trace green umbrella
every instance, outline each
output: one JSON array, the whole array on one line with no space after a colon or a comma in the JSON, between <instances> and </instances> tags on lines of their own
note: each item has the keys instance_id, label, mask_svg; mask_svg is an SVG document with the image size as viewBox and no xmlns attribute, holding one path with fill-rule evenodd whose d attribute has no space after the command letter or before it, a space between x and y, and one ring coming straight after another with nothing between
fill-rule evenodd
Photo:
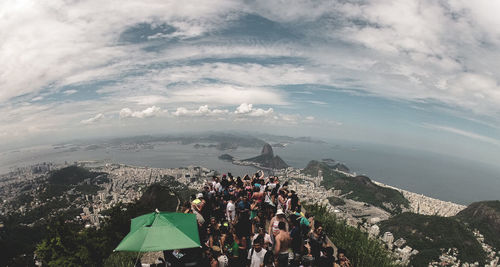
<instances>
[{"instance_id":1,"label":"green umbrella","mask_svg":"<svg viewBox=\"0 0 500 267\"><path fill-rule=\"evenodd\" d=\"M167 212L154 212L131 219L131 230L127 235L115 249L115 251L136 251L141 252L158 251L199 247L200 243L196 218L195 214L190 214Z\"/></svg>"}]
</instances>

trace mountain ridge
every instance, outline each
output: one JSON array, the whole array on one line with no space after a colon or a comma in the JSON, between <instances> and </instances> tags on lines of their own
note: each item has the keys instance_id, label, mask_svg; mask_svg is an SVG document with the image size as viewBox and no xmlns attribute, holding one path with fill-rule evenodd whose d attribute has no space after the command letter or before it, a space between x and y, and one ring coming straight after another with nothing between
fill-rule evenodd
<instances>
[{"instance_id":1,"label":"mountain ridge","mask_svg":"<svg viewBox=\"0 0 500 267\"><path fill-rule=\"evenodd\" d=\"M459 212L455 217L460 221L466 224L471 230L478 229L481 234L483 234L486 243L498 249L500 246L500 200L494 200L492 201L485 201L475 202L471 204L465 209Z\"/></svg>"},{"instance_id":2,"label":"mountain ridge","mask_svg":"<svg viewBox=\"0 0 500 267\"><path fill-rule=\"evenodd\" d=\"M334 188L342 191L342 194L351 193L345 197L357 201L365 202L383 209L393 214L401 213L404 208L409 208L409 201L397 190L380 186L372 182L370 178L366 176L357 176L351 177L343 173L338 171L335 167L328 163L312 160L308 164L302 172L312 176L318 176L320 170L322 172L323 180L321 183L326 189Z\"/></svg>"}]
</instances>

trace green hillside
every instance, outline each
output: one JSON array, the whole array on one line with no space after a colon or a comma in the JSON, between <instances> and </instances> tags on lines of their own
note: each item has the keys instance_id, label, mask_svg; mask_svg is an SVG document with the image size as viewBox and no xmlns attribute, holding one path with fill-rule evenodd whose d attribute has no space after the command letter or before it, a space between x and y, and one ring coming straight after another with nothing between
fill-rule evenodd
<instances>
[{"instance_id":1,"label":"green hillside","mask_svg":"<svg viewBox=\"0 0 500 267\"><path fill-rule=\"evenodd\" d=\"M89 186L99 187L100 184L108 179L106 175L90 172L83 168L72 166L54 172L39 181L40 188L35 195L21 195L14 201L24 205L36 199L44 200L42 205L29 209L24 213L15 213L0 217L0 221L5 225L0 230L0 266L33 266L33 253L37 248L37 254L43 261L45 266L102 266L118 243L130 229L130 219L143 214L151 212L157 208L162 211L174 211L180 201L187 200L193 191L168 176L163 177L161 184L153 184L146 188L142 196L135 204L120 204L107 211L101 212L106 217L99 230L91 228L82 230L83 224L72 220L82 212L81 203L76 206L75 197L84 193L80 191ZM112 254L112 260L127 258L127 253ZM74 192L69 195L68 190Z\"/></svg>"},{"instance_id":2,"label":"green hillside","mask_svg":"<svg viewBox=\"0 0 500 267\"><path fill-rule=\"evenodd\" d=\"M402 237L407 241L407 245L420 251L418 255L412 256L410 263L414 266L426 266L431 260L437 260L441 253L439 248L457 248L459 252L458 258L463 262L467 262L471 263L477 261L483 264L485 254L479 243L474 237L471 231L467 229L464 225L454 218L435 216L422 215L411 213L403 213L389 219L389 220L381 222L380 226L381 234L387 231L393 233L395 240Z\"/></svg>"},{"instance_id":3,"label":"green hillside","mask_svg":"<svg viewBox=\"0 0 500 267\"><path fill-rule=\"evenodd\" d=\"M87 171L87 169L75 166L70 166L53 172L47 177L47 182L44 186L43 192L39 196L40 199L47 199L60 196L62 193L72 189L84 194L95 194L101 188L97 185L104 182L108 179L106 174Z\"/></svg>"},{"instance_id":4,"label":"green hillside","mask_svg":"<svg viewBox=\"0 0 500 267\"><path fill-rule=\"evenodd\" d=\"M105 262L114 262L118 261L122 264L127 263L132 266L137 253L133 254L124 252L117 252L113 253L113 250L130 230L130 220L137 216L152 212L157 208L163 211L175 211L179 200L177 194L168 186L161 184L153 184L147 188L144 194L136 203L130 204L120 204L103 213L107 218L103 223L100 229L91 228L82 230L81 225L70 223L63 223L64 219L60 217L52 220L47 226L47 236L37 245L36 253L44 266L106 266Z\"/></svg>"},{"instance_id":5,"label":"green hillside","mask_svg":"<svg viewBox=\"0 0 500 267\"><path fill-rule=\"evenodd\" d=\"M382 243L378 240L369 238L366 233L354 227L349 226L344 221L337 219L335 215L327 212L326 208L316 205L306 205L306 210L313 215L316 220L322 223L325 232L333 243L339 248L342 248L346 250L346 256L350 259L354 266L361 267L388 267L397 266L391 257L389 252L384 248Z\"/></svg>"},{"instance_id":6,"label":"green hillside","mask_svg":"<svg viewBox=\"0 0 500 267\"><path fill-rule=\"evenodd\" d=\"M499 199L494 201L488 201L476 202L471 204L465 209L456 215L456 218L461 221L468 225L470 229L478 229L484 236L486 243L498 249L500 248L500 203Z\"/></svg>"},{"instance_id":7,"label":"green hillside","mask_svg":"<svg viewBox=\"0 0 500 267\"><path fill-rule=\"evenodd\" d=\"M313 176L317 176L320 169L322 171L323 179L322 185L328 189L333 188L341 190L343 195L349 193L346 197L354 200L368 203L381 208L393 214L397 214L402 212L402 207L409 207L409 202L399 191L389 188L379 186L374 183L366 176L362 176L350 177L336 171L326 163L317 161L311 161L302 172Z\"/></svg>"}]
</instances>

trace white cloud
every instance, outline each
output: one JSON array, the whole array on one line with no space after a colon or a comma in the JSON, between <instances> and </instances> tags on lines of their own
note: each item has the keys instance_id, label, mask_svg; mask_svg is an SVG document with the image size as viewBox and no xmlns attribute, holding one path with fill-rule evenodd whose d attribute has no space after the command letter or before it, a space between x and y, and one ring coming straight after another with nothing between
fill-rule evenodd
<instances>
[{"instance_id":1,"label":"white cloud","mask_svg":"<svg viewBox=\"0 0 500 267\"><path fill-rule=\"evenodd\" d=\"M101 113L100 113L95 116L91 118L80 121L80 123L85 124L92 124L103 120L104 119L104 115Z\"/></svg>"},{"instance_id":2,"label":"white cloud","mask_svg":"<svg viewBox=\"0 0 500 267\"><path fill-rule=\"evenodd\" d=\"M120 118L124 119L125 118L148 118L157 116L161 114L162 112L161 108L160 108L156 106L152 106L145 109L141 111L133 111L129 108L124 108L120 110L119 114Z\"/></svg>"},{"instance_id":3,"label":"white cloud","mask_svg":"<svg viewBox=\"0 0 500 267\"><path fill-rule=\"evenodd\" d=\"M310 100L306 102L317 105L327 105L328 103L323 101L311 100Z\"/></svg>"},{"instance_id":4,"label":"white cloud","mask_svg":"<svg viewBox=\"0 0 500 267\"><path fill-rule=\"evenodd\" d=\"M78 92L77 90L71 89L72 90L67 90L62 92L66 95L70 95L74 94Z\"/></svg>"},{"instance_id":5,"label":"white cloud","mask_svg":"<svg viewBox=\"0 0 500 267\"><path fill-rule=\"evenodd\" d=\"M238 114L246 114L251 112L253 108L253 105L251 104L243 103L238 107L236 108L235 113Z\"/></svg>"},{"instance_id":6,"label":"white cloud","mask_svg":"<svg viewBox=\"0 0 500 267\"><path fill-rule=\"evenodd\" d=\"M171 113L176 116L181 116L186 115L190 113L190 111L184 107L178 107L175 112Z\"/></svg>"},{"instance_id":7,"label":"white cloud","mask_svg":"<svg viewBox=\"0 0 500 267\"><path fill-rule=\"evenodd\" d=\"M201 106L197 109L191 109L191 110L184 107L178 107L175 112L172 112L173 115L178 116L205 116L220 115L224 115L229 113L229 111L224 109L225 110L217 109L211 109L207 106L209 105L204 105L202 106Z\"/></svg>"},{"instance_id":8,"label":"white cloud","mask_svg":"<svg viewBox=\"0 0 500 267\"><path fill-rule=\"evenodd\" d=\"M203 105L196 109L189 109L185 107L178 107L175 112L171 112L171 114L177 117L205 117L215 119L219 119L236 121L245 120L252 120L256 121L261 120L271 119L283 121L286 120L290 120L291 117L298 118L297 115L276 114L274 112L273 108L264 109L258 108L254 108L252 104L243 103L239 106L232 112L227 109L210 109L207 105ZM275 114L274 116L271 115Z\"/></svg>"},{"instance_id":9,"label":"white cloud","mask_svg":"<svg viewBox=\"0 0 500 267\"><path fill-rule=\"evenodd\" d=\"M312 69L307 69L302 66L298 66L289 64L269 65L264 65L253 63L222 63L205 63L194 66L176 66L166 68L159 72L155 73L151 79L162 82L166 84L180 82L195 82L204 79L212 79L222 83L236 84L242 86L271 86L283 84L327 83L329 78L326 74L316 72ZM249 51L240 51L245 55Z\"/></svg>"},{"instance_id":10,"label":"white cloud","mask_svg":"<svg viewBox=\"0 0 500 267\"><path fill-rule=\"evenodd\" d=\"M269 108L266 110L259 108L255 109L254 107L253 109L253 104L242 103L241 105L237 107L234 113L240 115L246 115L254 117L259 117L271 115L274 111L273 108Z\"/></svg>"},{"instance_id":11,"label":"white cloud","mask_svg":"<svg viewBox=\"0 0 500 267\"><path fill-rule=\"evenodd\" d=\"M138 96L130 97L125 98L125 101L132 102L133 102L139 105L149 105L156 104L167 103L168 102L168 98L160 95L146 95L142 96Z\"/></svg>"},{"instance_id":12,"label":"white cloud","mask_svg":"<svg viewBox=\"0 0 500 267\"><path fill-rule=\"evenodd\" d=\"M139 51L137 46L115 46L120 33L130 26L146 22L170 23L177 28L178 36L193 37L198 36L224 22L220 18L229 11L238 9L240 4L222 0L213 2L197 1L178 5L174 2L154 1L119 3L98 1L94 0L78 2L58 0L48 2L7 0L0 3L0 12L8 15L2 16L0 27L2 46L0 57L3 66L0 71L0 103L16 96L40 91L47 85L71 76L118 61L122 61ZM94 75L84 76L86 81Z\"/></svg>"},{"instance_id":13,"label":"white cloud","mask_svg":"<svg viewBox=\"0 0 500 267\"><path fill-rule=\"evenodd\" d=\"M213 84L215 85L207 85L190 88L177 89L169 93L169 103L207 103L225 105L233 105L236 103L250 102L260 104L284 105L289 103L284 99L284 93L280 91L266 88L250 87L240 87L240 86Z\"/></svg>"}]
</instances>

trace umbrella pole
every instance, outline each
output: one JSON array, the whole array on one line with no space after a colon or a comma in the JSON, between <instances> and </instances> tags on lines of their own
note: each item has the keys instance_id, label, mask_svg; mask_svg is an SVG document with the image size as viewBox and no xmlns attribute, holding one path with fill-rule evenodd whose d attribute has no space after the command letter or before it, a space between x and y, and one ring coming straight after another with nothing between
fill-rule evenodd
<instances>
[{"instance_id":1,"label":"umbrella pole","mask_svg":"<svg viewBox=\"0 0 500 267\"><path fill-rule=\"evenodd\" d=\"M137 254L136 260L133 267L135 267L137 264L140 257L139 257L141 252L139 250L138 252L138 256Z\"/></svg>"}]
</instances>

